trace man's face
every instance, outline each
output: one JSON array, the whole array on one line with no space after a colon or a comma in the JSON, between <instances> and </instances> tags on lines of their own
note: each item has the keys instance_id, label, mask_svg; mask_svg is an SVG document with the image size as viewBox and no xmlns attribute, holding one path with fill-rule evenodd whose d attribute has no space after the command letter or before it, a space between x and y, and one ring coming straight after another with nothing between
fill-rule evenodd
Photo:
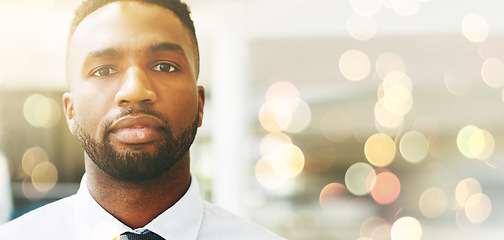
<instances>
[{"instance_id":1,"label":"man's face","mask_svg":"<svg viewBox=\"0 0 504 240\"><path fill-rule=\"evenodd\" d=\"M98 167L113 177L124 180L138 180L154 178L167 171L176 162L187 154L203 115L204 89L196 84L195 54L190 35L176 15L169 10L155 5L138 2L121 1L106 5L88 16L79 24L69 42L67 64L67 68L71 92L64 95L65 113L72 133L77 134L86 154L86 161L92 160Z\"/></svg>"}]
</instances>

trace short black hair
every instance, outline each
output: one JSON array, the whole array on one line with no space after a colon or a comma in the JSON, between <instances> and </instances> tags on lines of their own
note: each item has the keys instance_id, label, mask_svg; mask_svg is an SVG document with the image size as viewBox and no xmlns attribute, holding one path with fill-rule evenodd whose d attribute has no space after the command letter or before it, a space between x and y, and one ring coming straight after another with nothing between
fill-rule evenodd
<instances>
[{"instance_id":1,"label":"short black hair","mask_svg":"<svg viewBox=\"0 0 504 240\"><path fill-rule=\"evenodd\" d=\"M167 9L171 11L178 17L189 32L193 43L193 47L195 55L196 71L196 78L199 73L199 49L196 36L194 24L191 18L190 14L190 10L186 3L185 3L180 0L87 0L82 2L80 6L75 10L75 15L73 19L70 28L69 40L73 34L80 23L89 15L102 7L106 5L114 2L125 1L136 1L153 4Z\"/></svg>"}]
</instances>

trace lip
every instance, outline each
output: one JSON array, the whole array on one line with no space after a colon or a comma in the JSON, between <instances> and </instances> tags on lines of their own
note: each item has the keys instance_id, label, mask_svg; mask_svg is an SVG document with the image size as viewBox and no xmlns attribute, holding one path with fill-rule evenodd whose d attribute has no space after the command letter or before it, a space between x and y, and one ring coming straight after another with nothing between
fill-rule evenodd
<instances>
[{"instance_id":1,"label":"lip","mask_svg":"<svg viewBox=\"0 0 504 240\"><path fill-rule=\"evenodd\" d=\"M112 124L110 128L110 135L117 140L122 143L127 145L131 145L146 144L154 141L159 139L160 137L158 130L164 124L157 118L152 116L146 115L137 115L135 116L129 115L119 119Z\"/></svg>"}]
</instances>

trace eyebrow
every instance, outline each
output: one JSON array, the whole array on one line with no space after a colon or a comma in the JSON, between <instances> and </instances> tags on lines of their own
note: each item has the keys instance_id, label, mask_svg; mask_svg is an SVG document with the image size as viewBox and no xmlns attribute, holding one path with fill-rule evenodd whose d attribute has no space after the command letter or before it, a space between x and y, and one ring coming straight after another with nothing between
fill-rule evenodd
<instances>
[{"instance_id":1,"label":"eyebrow","mask_svg":"<svg viewBox=\"0 0 504 240\"><path fill-rule=\"evenodd\" d=\"M158 42L160 43L156 43L148 47L148 49L150 52L151 53L155 53L161 51L179 51L183 53L184 53L183 49L180 45L172 43L164 42Z\"/></svg>"},{"instance_id":2,"label":"eyebrow","mask_svg":"<svg viewBox=\"0 0 504 240\"><path fill-rule=\"evenodd\" d=\"M181 46L177 44L166 42L160 42L151 45L145 48L140 50L138 54L147 54L145 53L153 54L162 51L174 51L182 53L185 57L185 52ZM87 63L94 59L105 57L118 57L124 54L124 50L117 48L105 48L107 49L102 49L90 52L86 57L84 62Z\"/></svg>"}]
</instances>

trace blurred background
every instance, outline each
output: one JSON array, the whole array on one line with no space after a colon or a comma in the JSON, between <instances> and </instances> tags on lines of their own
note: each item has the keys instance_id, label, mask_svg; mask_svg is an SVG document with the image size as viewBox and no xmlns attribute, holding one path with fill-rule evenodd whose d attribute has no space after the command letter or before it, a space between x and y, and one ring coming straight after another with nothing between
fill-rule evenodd
<instances>
[{"instance_id":1,"label":"blurred background","mask_svg":"<svg viewBox=\"0 0 504 240\"><path fill-rule=\"evenodd\" d=\"M201 50L201 72L199 81L207 90L204 122L191 151L193 172L198 179L205 198L243 217L260 224L289 239L358 239L362 240L401 239L504 239L504 205L504 154L504 96L504 2L497 0L216 0L189 0ZM83 153L76 137L69 133L62 111L61 96L66 89L64 57L68 28L79 0L0 0L0 223L47 203L75 193L83 171Z\"/></svg>"}]
</instances>

